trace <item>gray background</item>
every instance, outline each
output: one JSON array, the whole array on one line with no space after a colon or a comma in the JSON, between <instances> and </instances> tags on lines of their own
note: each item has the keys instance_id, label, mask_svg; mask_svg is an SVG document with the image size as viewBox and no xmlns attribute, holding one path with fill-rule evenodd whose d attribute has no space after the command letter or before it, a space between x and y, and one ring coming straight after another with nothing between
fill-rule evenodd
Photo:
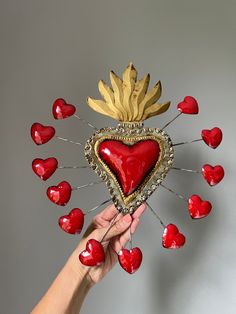
<instances>
[{"instance_id":1,"label":"gray background","mask_svg":"<svg viewBox=\"0 0 236 314\"><path fill-rule=\"evenodd\" d=\"M200 221L192 221L189 217L185 203L160 188L149 201L165 221L176 223L187 237L187 244L182 250L172 251L164 250L161 245L162 228L147 210L133 242L142 249L144 256L142 267L135 275L129 276L117 266L106 278L91 291L84 304L82 313L158 313L163 314L236 313L236 302L235 201L235 127L236 45L235 41L236 25L236 1L187 1L182 0L116 1L57 1L7 0L0 3L1 60L0 82L1 96L1 228L1 248L0 267L1 275L0 312L4 314L27 313L41 297L81 237L74 237L64 234L57 226L57 218L75 206L88 209L102 201L108 196L103 185L73 193L72 200L66 208L59 208L48 201L45 195L46 187L67 178L73 185L87 183L97 178L90 170L60 170L46 183L39 180L31 171L31 161L37 157L57 156L61 165L81 165L85 163L82 148L54 140L38 148L31 140L29 134L31 124L36 121L56 126L57 134L75 140L85 141L93 131L73 118L62 121L54 121L51 114L51 104L55 98L62 97L77 105L78 113L99 127L115 125L115 122L90 110L85 101L87 96L98 97L97 84L100 77L108 81L108 73L112 68L119 74L129 62L133 61L140 75L151 72L152 84L161 79L163 87L163 100L172 100L172 107L168 112L147 122L151 126L160 127L176 114L176 103L186 95L193 95L199 100L200 110L199 116L183 116L167 129L174 142L199 138L200 129L220 126L224 133L224 142L215 152L201 142L175 149L175 166L199 169L203 163L222 164L225 168L226 174L224 182L213 188L209 187L199 175L170 171L165 184L186 196L196 193L212 201L214 208L210 216Z\"/></svg>"}]
</instances>

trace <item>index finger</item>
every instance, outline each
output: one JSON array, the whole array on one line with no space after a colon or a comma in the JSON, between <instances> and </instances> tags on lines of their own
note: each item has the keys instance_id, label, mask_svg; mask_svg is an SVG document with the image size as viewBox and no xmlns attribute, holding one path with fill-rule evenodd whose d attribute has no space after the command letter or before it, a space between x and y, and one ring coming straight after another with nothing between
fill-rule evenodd
<instances>
[{"instance_id":1,"label":"index finger","mask_svg":"<svg viewBox=\"0 0 236 314\"><path fill-rule=\"evenodd\" d=\"M104 227L114 218L118 211L114 205L115 204L111 204L93 218L93 222L97 225L103 227Z\"/></svg>"}]
</instances>

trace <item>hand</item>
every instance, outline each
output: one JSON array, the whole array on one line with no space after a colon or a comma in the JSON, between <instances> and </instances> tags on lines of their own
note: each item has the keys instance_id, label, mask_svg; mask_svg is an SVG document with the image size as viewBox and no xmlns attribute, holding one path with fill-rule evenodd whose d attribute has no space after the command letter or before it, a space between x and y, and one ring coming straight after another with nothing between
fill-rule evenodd
<instances>
[{"instance_id":1,"label":"hand","mask_svg":"<svg viewBox=\"0 0 236 314\"><path fill-rule=\"evenodd\" d=\"M114 205L110 205L100 213L94 217L92 222L89 226L74 253L75 263L77 263L76 267L79 272L81 276L86 276L90 283L92 285L100 281L106 274L114 266L117 261L117 254L127 243L130 239L130 232L132 235L135 231L139 223L139 220L145 209L145 204L142 204L134 213L132 216L129 214L124 215L120 213L116 218L117 210ZM91 267L83 266L80 262L78 257L81 252L85 249L86 244L89 239L94 239L100 241L103 239L102 244L104 248L105 254L105 262L100 265L95 267ZM103 240L104 235L108 229L111 224L115 223L108 232Z\"/></svg>"},{"instance_id":2,"label":"hand","mask_svg":"<svg viewBox=\"0 0 236 314\"><path fill-rule=\"evenodd\" d=\"M134 233L138 225L140 217L143 213L145 209L145 205L143 203L135 212L132 216L128 214L124 216L121 214L117 214L117 210L114 205L109 206L100 213L94 217L92 222L89 226L79 244L66 263L46 293L32 311L31 314L52 314L79 313L84 300L91 286L100 281L112 267L113 267L117 260L117 253L126 245L130 238L130 232ZM89 239L94 239L98 241L102 241L105 253L105 262L99 266L93 267L87 267L81 264L79 258L79 254L84 250ZM112 222L112 226L104 238L104 236Z\"/></svg>"}]
</instances>

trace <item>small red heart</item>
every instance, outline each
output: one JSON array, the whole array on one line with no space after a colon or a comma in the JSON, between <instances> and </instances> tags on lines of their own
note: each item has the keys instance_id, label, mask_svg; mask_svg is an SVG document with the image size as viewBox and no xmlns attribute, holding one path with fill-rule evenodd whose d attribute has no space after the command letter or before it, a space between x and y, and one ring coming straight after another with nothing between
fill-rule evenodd
<instances>
[{"instance_id":1,"label":"small red heart","mask_svg":"<svg viewBox=\"0 0 236 314\"><path fill-rule=\"evenodd\" d=\"M59 98L55 100L53 104L52 111L53 115L55 119L63 119L67 118L71 116L75 113L76 109L74 105L70 104L67 104L65 100L61 98Z\"/></svg>"},{"instance_id":2,"label":"small red heart","mask_svg":"<svg viewBox=\"0 0 236 314\"><path fill-rule=\"evenodd\" d=\"M177 108L181 113L188 114L198 114L199 111L198 104L197 100L194 97L190 96L186 96L183 101L178 104Z\"/></svg>"},{"instance_id":3,"label":"small red heart","mask_svg":"<svg viewBox=\"0 0 236 314\"><path fill-rule=\"evenodd\" d=\"M142 182L145 177L152 169L155 165L158 160L160 153L160 148L158 142L154 140L148 140L140 141L132 145L127 145L120 141L112 140L105 140L100 144L99 149L99 154L101 158L109 167L114 173L117 177L121 185L126 196L131 194Z\"/></svg>"},{"instance_id":4,"label":"small red heart","mask_svg":"<svg viewBox=\"0 0 236 314\"><path fill-rule=\"evenodd\" d=\"M162 244L164 248L173 249L177 249L181 247L185 244L185 236L179 232L178 228L173 224L169 224L165 227L164 232L162 238Z\"/></svg>"},{"instance_id":5,"label":"small red heart","mask_svg":"<svg viewBox=\"0 0 236 314\"><path fill-rule=\"evenodd\" d=\"M82 252L80 253L79 258L81 263L86 266L97 266L104 262L105 260L105 254L104 249L101 243L94 239L89 239L86 245L86 249Z\"/></svg>"},{"instance_id":6,"label":"small red heart","mask_svg":"<svg viewBox=\"0 0 236 314\"><path fill-rule=\"evenodd\" d=\"M67 182L65 181L61 181L57 186L52 186L48 187L47 191L47 195L50 200L54 203L61 206L65 206L70 199L72 190L71 185Z\"/></svg>"},{"instance_id":7,"label":"small red heart","mask_svg":"<svg viewBox=\"0 0 236 314\"><path fill-rule=\"evenodd\" d=\"M31 136L34 142L38 145L40 145L46 143L55 135L55 131L54 127L50 126L45 126L39 123L34 123L31 127Z\"/></svg>"},{"instance_id":8,"label":"small red heart","mask_svg":"<svg viewBox=\"0 0 236 314\"><path fill-rule=\"evenodd\" d=\"M202 174L204 178L210 186L213 186L217 184L223 179L224 175L224 170L222 166L220 165L212 166L208 164L204 164L202 168Z\"/></svg>"},{"instance_id":9,"label":"small red heart","mask_svg":"<svg viewBox=\"0 0 236 314\"><path fill-rule=\"evenodd\" d=\"M197 195L192 195L189 199L188 205L190 216L194 219L198 219L206 217L210 212L212 208L212 206L210 202L208 201L204 201Z\"/></svg>"},{"instance_id":10,"label":"small red heart","mask_svg":"<svg viewBox=\"0 0 236 314\"><path fill-rule=\"evenodd\" d=\"M210 147L214 149L218 147L220 144L222 140L223 135L221 129L217 127L215 127L210 130L206 129L202 130L201 134L202 138L206 144Z\"/></svg>"},{"instance_id":11,"label":"small red heart","mask_svg":"<svg viewBox=\"0 0 236 314\"><path fill-rule=\"evenodd\" d=\"M118 255L118 259L121 266L125 271L131 274L132 274L138 270L142 262L142 254L141 250L137 247L135 247L130 250L126 249L125 248L119 251Z\"/></svg>"},{"instance_id":12,"label":"small red heart","mask_svg":"<svg viewBox=\"0 0 236 314\"><path fill-rule=\"evenodd\" d=\"M83 227L84 221L84 214L81 209L77 208L73 208L68 215L61 216L59 219L58 223L62 230L70 234L79 234L81 231Z\"/></svg>"},{"instance_id":13,"label":"small red heart","mask_svg":"<svg viewBox=\"0 0 236 314\"><path fill-rule=\"evenodd\" d=\"M35 174L45 181L50 177L51 177L54 172L56 171L58 164L57 158L51 157L44 160L45 159L40 159L38 158L33 160L32 164L32 168Z\"/></svg>"}]
</instances>

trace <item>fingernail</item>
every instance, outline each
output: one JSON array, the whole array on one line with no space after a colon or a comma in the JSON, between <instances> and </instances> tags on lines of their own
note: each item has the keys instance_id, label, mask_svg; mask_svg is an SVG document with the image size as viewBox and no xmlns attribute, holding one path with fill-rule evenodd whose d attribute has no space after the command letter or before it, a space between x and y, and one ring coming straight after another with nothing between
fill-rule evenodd
<instances>
[{"instance_id":1,"label":"fingernail","mask_svg":"<svg viewBox=\"0 0 236 314\"><path fill-rule=\"evenodd\" d=\"M132 218L130 214L128 214L123 217L123 221L125 224L129 224L132 220Z\"/></svg>"}]
</instances>

